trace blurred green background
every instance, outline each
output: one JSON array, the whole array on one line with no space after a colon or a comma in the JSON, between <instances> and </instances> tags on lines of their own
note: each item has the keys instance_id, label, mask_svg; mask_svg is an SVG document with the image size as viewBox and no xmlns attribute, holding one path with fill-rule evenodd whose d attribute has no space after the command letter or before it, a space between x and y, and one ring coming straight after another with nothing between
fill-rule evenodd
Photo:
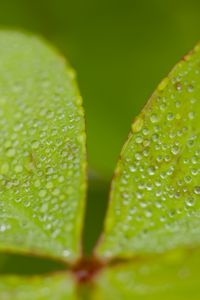
<instances>
[{"instance_id":1,"label":"blurred green background","mask_svg":"<svg viewBox=\"0 0 200 300\"><path fill-rule=\"evenodd\" d=\"M77 72L79 84L84 101L84 106L86 114L89 167L92 175L92 181L98 182L94 188L90 187L89 194L91 205L87 212L85 235L95 236L91 230L100 230L101 225L91 227L90 215L95 215L98 225L102 218L106 205L102 199L106 198L108 187L120 150L127 136L132 120L139 112L159 82L177 61L200 40L200 1L196 0L162 0L125 0L121 1L115 0L35 0L0 0L0 26L17 29L23 29L40 34L57 46L68 59ZM98 178L103 178L100 184ZM89 245L94 237L90 238Z\"/></svg>"}]
</instances>

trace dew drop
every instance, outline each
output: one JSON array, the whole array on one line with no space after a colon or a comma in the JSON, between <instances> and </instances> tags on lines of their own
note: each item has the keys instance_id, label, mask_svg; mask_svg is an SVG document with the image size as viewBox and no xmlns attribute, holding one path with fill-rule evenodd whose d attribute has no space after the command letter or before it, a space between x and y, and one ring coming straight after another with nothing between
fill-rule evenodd
<instances>
[{"instance_id":1,"label":"dew drop","mask_svg":"<svg viewBox=\"0 0 200 300\"><path fill-rule=\"evenodd\" d=\"M152 115L151 113L150 119L152 123L154 123L158 122L158 117L154 112Z\"/></svg>"},{"instance_id":2,"label":"dew drop","mask_svg":"<svg viewBox=\"0 0 200 300\"><path fill-rule=\"evenodd\" d=\"M199 195L200 193L200 186L195 186L194 191L195 194Z\"/></svg>"},{"instance_id":3,"label":"dew drop","mask_svg":"<svg viewBox=\"0 0 200 300\"><path fill-rule=\"evenodd\" d=\"M142 129L143 125L143 118L139 117L138 118L137 117L133 123L131 129L132 127L132 131L133 133L138 132Z\"/></svg>"},{"instance_id":4,"label":"dew drop","mask_svg":"<svg viewBox=\"0 0 200 300\"><path fill-rule=\"evenodd\" d=\"M6 153L7 157L11 157L10 158L15 156L16 152L15 149L11 148L9 148Z\"/></svg>"},{"instance_id":5,"label":"dew drop","mask_svg":"<svg viewBox=\"0 0 200 300\"><path fill-rule=\"evenodd\" d=\"M189 207L192 207L194 205L195 201L196 200L192 197L190 197L185 200L185 204Z\"/></svg>"},{"instance_id":6,"label":"dew drop","mask_svg":"<svg viewBox=\"0 0 200 300\"><path fill-rule=\"evenodd\" d=\"M178 81L175 85L177 91L181 91L182 89L182 84L179 82Z\"/></svg>"},{"instance_id":7,"label":"dew drop","mask_svg":"<svg viewBox=\"0 0 200 300\"><path fill-rule=\"evenodd\" d=\"M39 146L39 142L37 141L33 141L31 147L32 145L32 149L37 149Z\"/></svg>"},{"instance_id":8,"label":"dew drop","mask_svg":"<svg viewBox=\"0 0 200 300\"><path fill-rule=\"evenodd\" d=\"M23 167L20 165L16 165L14 170L15 170L16 173L19 173L23 171Z\"/></svg>"}]
</instances>

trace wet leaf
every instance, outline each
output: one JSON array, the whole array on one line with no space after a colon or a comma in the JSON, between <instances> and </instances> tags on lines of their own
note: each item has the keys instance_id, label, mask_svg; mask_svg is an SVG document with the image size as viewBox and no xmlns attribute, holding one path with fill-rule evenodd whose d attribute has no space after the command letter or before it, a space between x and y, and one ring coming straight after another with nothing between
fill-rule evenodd
<instances>
[{"instance_id":1,"label":"wet leaf","mask_svg":"<svg viewBox=\"0 0 200 300\"><path fill-rule=\"evenodd\" d=\"M43 41L30 35L0 31L0 199L0 249L4 251L20 252L74 259L80 255L80 236L82 225L84 207L85 185L85 133L83 113L80 96L74 78L74 73L61 57Z\"/></svg>"},{"instance_id":2,"label":"wet leaf","mask_svg":"<svg viewBox=\"0 0 200 300\"><path fill-rule=\"evenodd\" d=\"M145 261L136 261L123 264L110 268L101 273L98 277L94 294L92 299L97 300L119 300L123 299L127 300L131 299L140 300L154 300L161 299L165 300L169 299L176 300L186 300L188 299L197 300L200 292L200 281L199 274L200 260L199 249L187 252L186 253L179 251L169 253L160 257L150 257Z\"/></svg>"},{"instance_id":3,"label":"wet leaf","mask_svg":"<svg viewBox=\"0 0 200 300\"><path fill-rule=\"evenodd\" d=\"M0 299L3 300L14 300L12 299L19 300L67 300L65 299L73 300L77 299L76 294L74 283L70 275L68 274L61 274L59 275L39 277L26 277L8 276L4 276L0 278Z\"/></svg>"},{"instance_id":4,"label":"wet leaf","mask_svg":"<svg viewBox=\"0 0 200 300\"><path fill-rule=\"evenodd\" d=\"M200 100L200 46L198 45L191 54L186 56L175 67L167 77L162 81L141 113L132 125L132 130L126 143L123 147L112 184L109 210L107 215L103 237L97 249L98 255L107 258L115 256L122 257L130 257L136 254L153 253L159 253L176 247L193 246L199 244L200 240L199 232L200 228L200 136L199 132Z\"/></svg>"}]
</instances>

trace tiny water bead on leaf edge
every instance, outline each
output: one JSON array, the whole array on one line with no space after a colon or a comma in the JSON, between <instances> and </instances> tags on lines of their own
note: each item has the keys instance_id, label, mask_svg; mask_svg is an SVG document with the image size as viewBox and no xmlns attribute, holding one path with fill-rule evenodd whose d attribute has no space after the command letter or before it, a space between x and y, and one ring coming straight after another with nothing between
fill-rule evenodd
<instances>
[{"instance_id":1,"label":"tiny water bead on leaf edge","mask_svg":"<svg viewBox=\"0 0 200 300\"><path fill-rule=\"evenodd\" d=\"M162 252L177 247L197 245L200 243L200 221L199 217L200 213L200 124L199 120L200 112L200 47L198 44L192 53L179 62L165 79L161 82L141 113L134 121L130 135L122 150L111 188L110 201L103 234L95 251L99 257L106 259L114 257L131 257L136 254Z\"/></svg>"}]
</instances>

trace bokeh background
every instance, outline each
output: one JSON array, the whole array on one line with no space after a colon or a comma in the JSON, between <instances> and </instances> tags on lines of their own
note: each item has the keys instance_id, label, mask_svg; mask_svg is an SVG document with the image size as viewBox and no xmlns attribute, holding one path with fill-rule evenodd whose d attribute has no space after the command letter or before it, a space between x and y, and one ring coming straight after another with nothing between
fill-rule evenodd
<instances>
[{"instance_id":1,"label":"bokeh background","mask_svg":"<svg viewBox=\"0 0 200 300\"><path fill-rule=\"evenodd\" d=\"M120 1L113 0L0 0L0 27L20 29L40 34L60 49L70 62L77 72L79 85L83 98L86 115L89 168L90 172L89 203L86 215L86 225L84 233L86 251L89 251L101 228L102 219L105 212L109 183L121 148L127 136L132 120L139 112L159 82L170 70L175 63L200 40L200 1L196 0L126 0ZM96 224L92 225L95 218Z\"/></svg>"}]
</instances>

